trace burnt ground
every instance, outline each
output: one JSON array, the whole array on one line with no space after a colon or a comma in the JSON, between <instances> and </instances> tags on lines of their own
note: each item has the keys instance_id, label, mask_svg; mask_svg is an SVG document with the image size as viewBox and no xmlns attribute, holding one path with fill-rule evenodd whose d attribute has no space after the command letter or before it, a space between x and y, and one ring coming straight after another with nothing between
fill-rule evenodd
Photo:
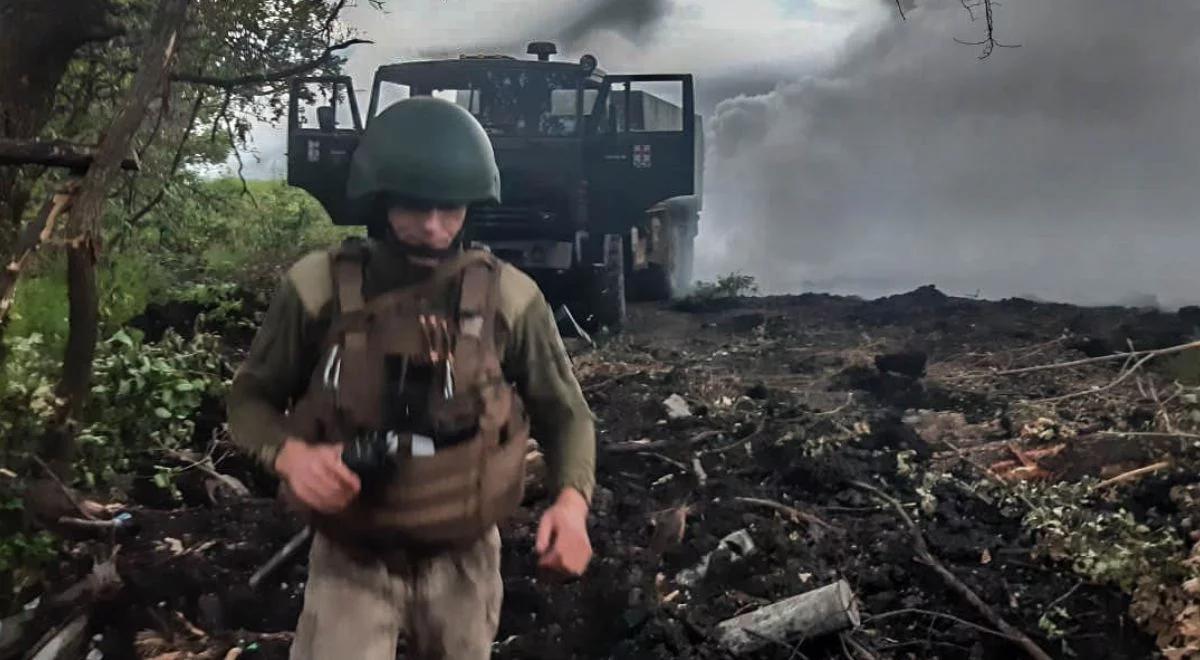
<instances>
[{"instance_id":1,"label":"burnt ground","mask_svg":"<svg viewBox=\"0 0 1200 660\"><path fill-rule=\"evenodd\" d=\"M993 627L914 554L912 537L892 510L849 482L867 482L905 503L925 502L911 509L937 558L1004 618L1057 658L1153 658L1156 644L1128 616L1130 598L1114 586L1088 585L1063 562L1043 559L1017 514L965 485L981 480L980 467L1013 459L1007 441L1033 449L1065 444L1034 465L1041 480L1112 476L1169 454L1184 457L1191 446L1168 438L1136 442L1100 433L1153 428L1156 410L1130 380L1119 387L1059 404L1027 403L1112 382L1121 361L1009 377L988 375L993 370L1071 360L1126 348L1157 348L1188 341L1195 330L1178 315L1010 301L990 302L951 298L929 288L875 301L820 295L725 301L681 309L633 305L631 327L624 336L575 352L578 374L599 422L598 488L591 525L596 557L585 579L563 585L538 583L534 573L533 529L541 502L535 500L504 532L505 601L495 655L500 658L728 658L711 638L712 626L725 618L845 578L859 598L864 623L855 632L800 644L775 642L747 658L1010 658L1022 654L1011 641L952 619ZM257 497L213 504L196 489L183 488L188 507L173 509L135 508L139 532L123 539L117 562L127 585L118 600L97 611L92 623L103 658L223 658L232 647L248 658L282 658L301 605L304 560L292 563L256 592L245 581L301 525L272 502L273 483L236 454L216 466L252 485ZM1196 479L1169 470L1130 483L1123 492L1139 517L1186 531L1165 495L1170 487ZM718 552L702 582L685 588L675 579L727 535L745 529L757 548L744 559ZM663 514L687 506L682 542L660 542ZM816 516L827 525L811 524L736 497L768 499ZM1069 613L1059 639L1049 639L1038 622L1055 607ZM1076 433L1031 435L1026 426L1049 414ZM663 401L674 393L688 401L691 416L669 420ZM923 489L922 474L937 469L950 477ZM930 420L958 420L945 431L930 427ZM82 549L70 572L91 563Z\"/></svg>"}]
</instances>

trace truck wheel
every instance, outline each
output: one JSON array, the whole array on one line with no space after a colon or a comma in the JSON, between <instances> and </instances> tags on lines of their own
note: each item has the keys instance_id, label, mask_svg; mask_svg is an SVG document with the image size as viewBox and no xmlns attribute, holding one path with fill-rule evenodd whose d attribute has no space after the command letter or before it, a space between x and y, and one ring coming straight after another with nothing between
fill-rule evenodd
<instances>
[{"instance_id":1,"label":"truck wheel","mask_svg":"<svg viewBox=\"0 0 1200 660\"><path fill-rule=\"evenodd\" d=\"M593 328L607 327L614 332L619 331L624 326L626 315L624 257L621 237L615 236L610 239L616 244L605 257L605 263L594 266L590 280L589 303Z\"/></svg>"}]
</instances>

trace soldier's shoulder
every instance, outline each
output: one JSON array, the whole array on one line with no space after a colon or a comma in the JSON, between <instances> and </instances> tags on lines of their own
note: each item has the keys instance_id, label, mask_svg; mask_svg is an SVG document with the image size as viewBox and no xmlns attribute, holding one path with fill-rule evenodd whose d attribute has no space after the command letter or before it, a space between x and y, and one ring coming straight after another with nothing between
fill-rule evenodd
<instances>
[{"instance_id":1,"label":"soldier's shoulder","mask_svg":"<svg viewBox=\"0 0 1200 660\"><path fill-rule=\"evenodd\" d=\"M333 283L331 267L331 250L313 250L295 262L288 270L285 276L297 294L307 314L313 317L318 316L323 308L333 299Z\"/></svg>"},{"instance_id":2,"label":"soldier's shoulder","mask_svg":"<svg viewBox=\"0 0 1200 660\"><path fill-rule=\"evenodd\" d=\"M543 297L540 288L532 278L515 266L497 258L499 266L499 303L498 308L503 319L510 325L536 301Z\"/></svg>"}]
</instances>

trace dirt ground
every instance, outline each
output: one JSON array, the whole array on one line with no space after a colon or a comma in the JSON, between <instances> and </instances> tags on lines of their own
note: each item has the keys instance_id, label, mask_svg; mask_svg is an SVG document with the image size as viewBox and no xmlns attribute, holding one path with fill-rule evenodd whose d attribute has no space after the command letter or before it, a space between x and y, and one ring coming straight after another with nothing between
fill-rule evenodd
<instances>
[{"instance_id":1,"label":"dirt ground","mask_svg":"<svg viewBox=\"0 0 1200 660\"><path fill-rule=\"evenodd\" d=\"M565 585L540 584L535 577L532 531L542 502L534 501L504 532L505 600L495 658L728 658L712 637L713 624L732 616L845 578L859 599L863 624L855 631L805 642L775 640L750 658L1012 658L1022 652L915 555L913 538L894 510L852 482L864 482L907 504L939 561L1011 625L1025 633L1054 658L1153 658L1156 642L1128 616L1130 598L1114 586L1090 586L1064 562L1045 559L1015 513L964 485L1001 472L1009 462L1048 481L1112 476L1168 456L1185 457L1192 446L1168 437L1136 442L1102 432L1150 428L1157 411L1131 379L1107 390L1041 409L1027 402L1107 385L1120 373L1121 361L998 377L994 371L1071 360L1122 350L1160 348L1189 340L1194 330L1182 314L1079 308L1017 300L990 302L946 297L925 287L904 295L872 301L821 295L723 301L687 308L633 305L629 332L594 349L572 345L581 381L599 422L598 487L591 526L596 557L585 579ZM217 467L251 484L255 497L211 504L200 489L183 487L187 508L134 508L139 532L122 540L118 563L127 587L92 620L102 658L207 657L283 658L299 611L305 573L302 559L286 567L256 591L246 586L247 577L300 527L269 498L275 486L244 458L230 454ZM1176 524L1181 540L1188 533L1165 491L1196 479L1177 469L1160 471L1122 486L1127 505L1144 520ZM677 579L728 534L746 529L756 549L744 557L717 552L702 580L685 587ZM1029 433L1039 411L1052 410L1075 434ZM1055 608L1070 613L1058 638L1051 639L1039 622ZM675 393L685 400L691 415L669 420L664 401ZM667 519L685 519L681 542L664 534ZM935 470L956 477L924 488L919 475ZM801 511L804 517L737 498L767 500ZM83 549L63 579L92 561Z\"/></svg>"}]
</instances>

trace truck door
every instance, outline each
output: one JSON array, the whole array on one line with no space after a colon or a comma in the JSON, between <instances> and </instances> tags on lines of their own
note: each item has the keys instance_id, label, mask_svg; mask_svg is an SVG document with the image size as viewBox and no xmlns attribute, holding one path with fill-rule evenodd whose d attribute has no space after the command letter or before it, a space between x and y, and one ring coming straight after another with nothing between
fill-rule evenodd
<instances>
[{"instance_id":1,"label":"truck door","mask_svg":"<svg viewBox=\"0 0 1200 660\"><path fill-rule=\"evenodd\" d=\"M358 143L363 127L351 79L345 76L328 77L301 77L293 79L290 86L287 159L287 184L306 190L321 203L336 224L351 224L345 212L345 189L351 157ZM309 116L310 107L301 108L301 101L310 101L313 97L312 85L318 85L318 94L328 100L328 105L316 107L314 123ZM339 108L339 100L345 103L345 107ZM348 119L349 125L338 125Z\"/></svg>"},{"instance_id":2,"label":"truck door","mask_svg":"<svg viewBox=\"0 0 1200 660\"><path fill-rule=\"evenodd\" d=\"M589 172L590 234L620 234L628 237L630 229L644 223L647 209L667 198L694 194L696 159L695 132L697 128L694 106L693 77L689 75L655 74L651 75L607 75L598 95L588 123L587 157Z\"/></svg>"}]
</instances>

